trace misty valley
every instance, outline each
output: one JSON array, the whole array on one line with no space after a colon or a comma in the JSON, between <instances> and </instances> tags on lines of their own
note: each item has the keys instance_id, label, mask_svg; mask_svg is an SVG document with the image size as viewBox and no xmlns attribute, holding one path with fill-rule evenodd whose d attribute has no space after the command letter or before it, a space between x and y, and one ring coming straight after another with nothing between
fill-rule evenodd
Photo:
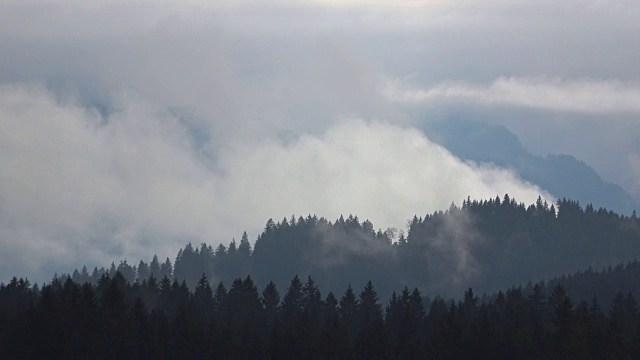
<instances>
[{"instance_id":1,"label":"misty valley","mask_svg":"<svg viewBox=\"0 0 640 360\"><path fill-rule=\"evenodd\" d=\"M370 222L351 215L332 221L312 215L270 220L252 244L247 233L226 245L188 244L172 259L113 263L107 268L77 269L68 274L54 274L51 281L37 285L17 276L0 285L0 353L5 359L49 358L72 359L178 359L377 359L457 359L478 358L495 359L640 358L640 310L638 306L640 270L640 221L634 211L629 217L564 198L551 205L541 198L529 206L506 195L490 199L465 199L461 205L408 219L406 230L378 229Z\"/></svg>"}]
</instances>

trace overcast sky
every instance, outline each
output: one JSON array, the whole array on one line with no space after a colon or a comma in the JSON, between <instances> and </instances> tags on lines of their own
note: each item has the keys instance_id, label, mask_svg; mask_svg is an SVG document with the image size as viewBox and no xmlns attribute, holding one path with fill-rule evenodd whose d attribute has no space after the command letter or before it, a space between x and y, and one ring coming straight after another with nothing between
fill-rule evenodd
<instances>
[{"instance_id":1,"label":"overcast sky","mask_svg":"<svg viewBox=\"0 0 640 360\"><path fill-rule=\"evenodd\" d=\"M640 55L640 4L636 1L279 1L180 1L4 1L0 3L0 166L4 169L0 176L0 281L18 273L40 281L83 264L105 266L115 259L148 260L154 254L171 257L187 242L227 243L247 229L253 241L269 218L314 213L333 220L343 213L371 219L377 228L404 227L407 219L442 209L469 196L482 199L508 193L523 202L533 202L540 193L552 201L554 196L506 170L458 160L412 127L427 121L440 121L454 115L507 126L533 154L566 153L588 162L605 178L640 198L640 68L636 65Z\"/></svg>"}]
</instances>

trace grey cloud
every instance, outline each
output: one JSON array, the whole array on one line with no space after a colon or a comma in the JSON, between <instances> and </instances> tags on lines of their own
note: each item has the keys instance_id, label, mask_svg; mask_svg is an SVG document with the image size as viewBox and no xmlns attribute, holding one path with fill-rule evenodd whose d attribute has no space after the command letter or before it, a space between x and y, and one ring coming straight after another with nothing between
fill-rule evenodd
<instances>
[{"instance_id":1,"label":"grey cloud","mask_svg":"<svg viewBox=\"0 0 640 360\"><path fill-rule=\"evenodd\" d=\"M214 186L208 172L193 154L180 124L169 116L159 115L142 102L127 101L122 111L113 114L106 125L101 122L99 113L72 103L61 103L42 87L4 86L0 90L0 117L2 125L2 166L11 169L4 177L1 190L3 247L7 253L3 263L4 271L27 265L34 274L46 258L56 259L59 266L80 260L98 264L110 257L125 255L141 256L144 251L136 240L147 237L160 239L153 245L159 253L173 252L180 242L176 237L195 238L212 233L211 225L197 214L215 212L211 200Z\"/></svg>"},{"instance_id":2,"label":"grey cloud","mask_svg":"<svg viewBox=\"0 0 640 360\"><path fill-rule=\"evenodd\" d=\"M350 212L372 220L377 227L402 226L414 214L445 208L467 196L486 197L507 192L523 201L533 200L542 189L521 182L513 173L483 165L462 163L406 125L412 122L405 108L386 99L384 91L385 79L412 76L408 85L423 90L454 79L467 84L487 84L504 75L527 92L533 88L529 79L566 79L550 88L574 96L579 78L604 79L600 86L614 92L609 108L618 105L632 108L635 95L620 103L618 97L635 91L640 75L636 63L640 48L627 34L637 32L638 5L633 2L568 1L558 5L554 2L379 2L315 2L310 5L290 2L190 3L105 1L97 2L12 1L0 3L0 102L0 165L11 170L0 183L2 273L30 273L48 276L50 270L66 271L80 260L95 265L121 257L171 256L185 241L223 242L245 229L255 234L267 218L312 213L330 218ZM568 120L561 123L556 110L573 106L571 101L540 109L517 97L510 102L530 120L542 113L545 117L529 126L504 116L510 111L490 100L475 110L492 121L504 123L537 151L560 150L580 157L584 155L613 175L624 166L637 169L634 122L620 122L607 144L610 155L595 154L592 146L564 139L580 127L580 142L608 132L597 126L591 131ZM462 106L439 98L421 110L449 113ZM625 172L627 184L639 184L637 171ZM477 96L497 89L471 85ZM582 105L592 97L578 96ZM605 79L620 79L617 85Z\"/></svg>"}]
</instances>

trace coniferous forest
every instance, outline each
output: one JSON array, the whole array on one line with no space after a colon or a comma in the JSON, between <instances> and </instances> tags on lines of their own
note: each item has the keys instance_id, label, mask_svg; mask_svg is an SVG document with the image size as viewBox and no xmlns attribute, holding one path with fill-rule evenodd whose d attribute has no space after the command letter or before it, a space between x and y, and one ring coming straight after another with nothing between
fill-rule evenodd
<instances>
[{"instance_id":1,"label":"coniferous forest","mask_svg":"<svg viewBox=\"0 0 640 360\"><path fill-rule=\"evenodd\" d=\"M432 299L417 290L405 288L382 303L371 281L358 288L349 287L341 294L323 294L310 276L304 282L296 275L283 293L271 282L260 292L250 276L234 280L228 288L222 283L212 286L203 274L192 293L184 281L180 284L165 277L159 281L154 276L131 285L118 271L114 276L103 275L96 286L89 283L79 284L68 278L63 282L56 279L40 288L15 278L0 288L0 353L7 359L268 359L471 359L567 359L638 358L640 354L640 313L634 295L618 292L608 308L602 308L595 295L591 301L577 301L569 296L565 287L559 283L549 288L542 282L525 289L518 287L480 299L469 288L461 300ZM638 264L634 264L634 272L638 274Z\"/></svg>"},{"instance_id":2,"label":"coniferous forest","mask_svg":"<svg viewBox=\"0 0 640 360\"><path fill-rule=\"evenodd\" d=\"M409 220L406 233L392 229L376 230L371 222L352 216L332 221L312 216L269 221L252 246L246 233L226 246L186 245L175 258L130 264L125 260L108 268L83 269L56 276L48 283L38 285L18 276L0 285L0 352L2 358L129 359L282 358L399 358L534 358L640 358L640 311L637 304L640 274L640 222L635 213L625 216L564 199L551 206L543 201L527 206L507 196L488 200L465 200L461 206Z\"/></svg>"},{"instance_id":3,"label":"coniferous forest","mask_svg":"<svg viewBox=\"0 0 640 360\"><path fill-rule=\"evenodd\" d=\"M349 286L374 281L382 299L387 299L394 292L404 287L417 288L426 293L447 296L460 296L469 286L480 292L494 292L515 284L524 284L589 269L601 270L617 264L640 259L640 222L634 212L631 216L623 216L601 208L597 210L590 204L583 208L575 201L563 199L549 205L541 199L528 206L505 195L502 199L464 200L460 208L452 204L449 209L408 219L406 230L375 228L371 222L351 215L332 221L312 215L284 218L277 222L270 219L252 244L246 232L226 245L188 244L177 252L176 258L161 260L155 255L148 263L142 260L133 263L123 260L106 268L86 267L60 277L70 276L77 283L90 282L95 285L103 274L120 271L128 282L145 279L152 274L159 280L165 276L183 281L192 291L203 272L212 283L231 284L234 279L251 275L258 286L263 287L272 280L280 289L286 288L293 276L312 276L322 290L338 292Z\"/></svg>"}]
</instances>

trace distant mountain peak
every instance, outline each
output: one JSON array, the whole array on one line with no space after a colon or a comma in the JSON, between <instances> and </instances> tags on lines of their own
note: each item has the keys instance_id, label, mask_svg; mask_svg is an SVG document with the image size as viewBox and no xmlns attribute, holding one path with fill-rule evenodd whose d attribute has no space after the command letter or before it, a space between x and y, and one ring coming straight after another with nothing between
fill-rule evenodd
<instances>
[{"instance_id":1,"label":"distant mountain peak","mask_svg":"<svg viewBox=\"0 0 640 360\"><path fill-rule=\"evenodd\" d=\"M542 157L531 154L523 147L516 135L501 125L492 125L480 121L460 119L452 119L446 121L424 124L423 129L429 138L448 149L452 154L462 159L483 163L489 163L515 170L523 179L539 186L560 198L565 197L575 199L584 204L592 203L596 208L602 207L629 215L638 207L637 201L619 185L605 182L593 167L569 154L552 154Z\"/></svg>"}]
</instances>

